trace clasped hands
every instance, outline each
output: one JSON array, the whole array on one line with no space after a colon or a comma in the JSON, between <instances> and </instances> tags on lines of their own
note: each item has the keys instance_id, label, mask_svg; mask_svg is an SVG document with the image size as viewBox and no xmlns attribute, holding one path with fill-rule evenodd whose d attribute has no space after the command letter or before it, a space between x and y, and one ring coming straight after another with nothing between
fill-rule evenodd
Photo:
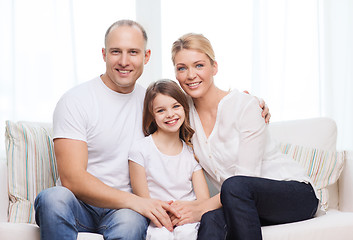
<instances>
[{"instance_id":1,"label":"clasped hands","mask_svg":"<svg viewBox=\"0 0 353 240\"><path fill-rule=\"evenodd\" d=\"M202 213L197 209L199 209L198 205L199 201L195 200L196 201L171 201L165 202L161 205L162 209L158 208L157 214L153 214L152 219L150 216L150 220L158 227L162 227L163 226L169 230L169 231L173 231L174 227L179 226L186 224L200 221Z\"/></svg>"}]
</instances>

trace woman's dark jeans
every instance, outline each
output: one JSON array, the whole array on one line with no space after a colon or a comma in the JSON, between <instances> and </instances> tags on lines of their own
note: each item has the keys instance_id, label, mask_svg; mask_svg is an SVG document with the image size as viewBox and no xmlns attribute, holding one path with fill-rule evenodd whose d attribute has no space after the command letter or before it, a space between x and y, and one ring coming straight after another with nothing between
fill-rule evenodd
<instances>
[{"instance_id":1,"label":"woman's dark jeans","mask_svg":"<svg viewBox=\"0 0 353 240\"><path fill-rule=\"evenodd\" d=\"M225 240L262 240L261 226L289 223L309 219L315 215L318 205L318 200L311 185L295 181L279 181L255 177L239 176L235 176L226 180L223 184L221 190L221 202L223 207L219 209L205 213L202 217L198 235L198 240Z\"/></svg>"}]
</instances>

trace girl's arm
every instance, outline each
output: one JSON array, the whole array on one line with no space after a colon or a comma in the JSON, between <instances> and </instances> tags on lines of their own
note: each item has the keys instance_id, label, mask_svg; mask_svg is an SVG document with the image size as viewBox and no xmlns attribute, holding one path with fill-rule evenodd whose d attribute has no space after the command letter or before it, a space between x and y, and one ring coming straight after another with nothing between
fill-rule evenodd
<instances>
[{"instance_id":1,"label":"girl's arm","mask_svg":"<svg viewBox=\"0 0 353 240\"><path fill-rule=\"evenodd\" d=\"M199 170L194 172L193 171L192 180L193 187L197 200L202 200L209 199L210 197L208 186L205 178L204 173L202 169Z\"/></svg>"},{"instance_id":2,"label":"girl's arm","mask_svg":"<svg viewBox=\"0 0 353 240\"><path fill-rule=\"evenodd\" d=\"M156 226L160 227L165 226L169 231L173 231L170 217L168 213L173 215L177 219L181 215L169 204L171 203L149 198L151 197L148 188L147 179L144 167L135 162L129 160L129 168L130 178L132 189L134 194L139 196L145 199L145 201L151 201L152 199L151 205L156 208L148 215L143 215L150 219ZM161 221L165 219L161 218L164 217L168 219L168 221ZM159 207L158 204L163 204L162 208Z\"/></svg>"},{"instance_id":3,"label":"girl's arm","mask_svg":"<svg viewBox=\"0 0 353 240\"><path fill-rule=\"evenodd\" d=\"M195 201L177 201L172 204L181 215L181 218L172 218L172 224L179 226L187 223L191 223L200 221L202 215L206 212L221 207L219 198L219 194L216 196L210 199L209 189L202 169L194 172L192 176L192 181L194 190L197 200Z\"/></svg>"},{"instance_id":4,"label":"girl's arm","mask_svg":"<svg viewBox=\"0 0 353 240\"><path fill-rule=\"evenodd\" d=\"M145 171L145 168L137 163L129 160L129 169L131 185L133 193L141 197L146 198L150 198L150 196L148 188L147 179Z\"/></svg>"}]
</instances>

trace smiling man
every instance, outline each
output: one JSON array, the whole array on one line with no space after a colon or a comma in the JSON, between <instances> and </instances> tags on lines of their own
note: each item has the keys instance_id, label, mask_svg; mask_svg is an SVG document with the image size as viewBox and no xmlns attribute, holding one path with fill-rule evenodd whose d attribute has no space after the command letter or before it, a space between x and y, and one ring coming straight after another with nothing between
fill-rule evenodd
<instances>
[{"instance_id":1,"label":"smiling man","mask_svg":"<svg viewBox=\"0 0 353 240\"><path fill-rule=\"evenodd\" d=\"M121 20L110 26L105 35L105 48L101 49L106 66L106 72L100 76L76 87L64 94L57 104L53 116L54 145L60 179L56 187L44 190L37 196L35 204L36 216L36 222L40 227L41 239L54 239L76 240L78 232L92 232L102 234L105 239L127 239L136 240L145 238L148 221L146 217L150 219L158 226L164 226L170 230L173 229L167 211L178 214L168 203L157 200L141 198L131 193L128 165L128 151L133 141L143 137L142 126L142 111L145 89L135 83L143 71L144 65L148 63L151 53L146 47L147 43L147 35L142 26L132 20Z\"/></svg>"}]
</instances>

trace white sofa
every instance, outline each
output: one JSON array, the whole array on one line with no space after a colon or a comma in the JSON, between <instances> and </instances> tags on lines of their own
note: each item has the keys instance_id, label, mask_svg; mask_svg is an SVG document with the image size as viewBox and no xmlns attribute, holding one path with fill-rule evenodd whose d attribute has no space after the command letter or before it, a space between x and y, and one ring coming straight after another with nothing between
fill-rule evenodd
<instances>
[{"instance_id":1,"label":"white sofa","mask_svg":"<svg viewBox=\"0 0 353 240\"><path fill-rule=\"evenodd\" d=\"M353 157L351 152L346 152L346 158L345 165L338 181L329 187L329 207L326 214L322 213L312 219L306 221L294 223L263 227L262 230L264 240L331 240L346 240L353 239L353 190L352 186L353 182ZM273 138L281 142L301 145L325 150L336 151L336 143L337 131L335 122L327 118L318 118L314 119L299 120L283 122L271 123L269 128ZM0 164L0 240L36 240L40 239L38 226L34 224L22 223L8 223L8 217L9 201L6 157L2 156ZM88 240L103 239L102 235L87 233L80 233L77 239Z\"/></svg>"}]
</instances>

